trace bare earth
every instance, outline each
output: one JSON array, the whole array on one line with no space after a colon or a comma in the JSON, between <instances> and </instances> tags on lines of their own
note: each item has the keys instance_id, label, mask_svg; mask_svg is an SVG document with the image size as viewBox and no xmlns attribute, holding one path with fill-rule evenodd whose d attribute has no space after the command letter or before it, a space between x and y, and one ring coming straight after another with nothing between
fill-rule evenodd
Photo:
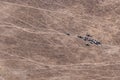
<instances>
[{"instance_id":1,"label":"bare earth","mask_svg":"<svg viewBox=\"0 0 120 80\"><path fill-rule=\"evenodd\" d=\"M120 80L120 0L0 0L0 80ZM76 37L79 35L83 36L87 33L92 34L93 38L98 40L103 44L100 46L95 45L85 46L86 42ZM71 35L65 35L69 33Z\"/></svg>"}]
</instances>

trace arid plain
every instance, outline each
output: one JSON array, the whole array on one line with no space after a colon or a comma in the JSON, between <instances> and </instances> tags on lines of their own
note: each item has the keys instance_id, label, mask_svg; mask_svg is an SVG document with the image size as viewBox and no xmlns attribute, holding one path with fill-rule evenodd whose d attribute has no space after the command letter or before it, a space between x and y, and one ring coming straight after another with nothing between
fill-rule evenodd
<instances>
[{"instance_id":1,"label":"arid plain","mask_svg":"<svg viewBox=\"0 0 120 80\"><path fill-rule=\"evenodd\" d=\"M120 80L120 0L0 0L0 80ZM93 36L93 38L99 40L102 44L99 46L92 44L89 46L85 46L86 42L76 37L79 35L83 36L87 34L87 33ZM71 35L65 35L69 33Z\"/></svg>"}]
</instances>

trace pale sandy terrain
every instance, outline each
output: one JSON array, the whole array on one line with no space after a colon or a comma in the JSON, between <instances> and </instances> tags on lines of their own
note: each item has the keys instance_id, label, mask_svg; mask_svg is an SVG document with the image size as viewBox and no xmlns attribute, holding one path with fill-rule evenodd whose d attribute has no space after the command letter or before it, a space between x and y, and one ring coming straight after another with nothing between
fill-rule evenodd
<instances>
[{"instance_id":1,"label":"pale sandy terrain","mask_svg":"<svg viewBox=\"0 0 120 80\"><path fill-rule=\"evenodd\" d=\"M120 0L0 0L0 80L120 80ZM86 35L87 32L92 35L94 39L99 40L103 45L99 46L94 45L86 46L86 42L78 38L77 39L77 34L82 36ZM71 35L66 35L67 32Z\"/></svg>"}]
</instances>

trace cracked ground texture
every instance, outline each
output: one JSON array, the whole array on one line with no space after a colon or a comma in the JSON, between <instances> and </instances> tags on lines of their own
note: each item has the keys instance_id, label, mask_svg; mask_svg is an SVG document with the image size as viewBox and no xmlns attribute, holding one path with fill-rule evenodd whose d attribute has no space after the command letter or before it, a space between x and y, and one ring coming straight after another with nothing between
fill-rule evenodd
<instances>
[{"instance_id":1,"label":"cracked ground texture","mask_svg":"<svg viewBox=\"0 0 120 80\"><path fill-rule=\"evenodd\" d=\"M0 80L120 80L120 0L0 0ZM100 46L93 45L85 46L85 42L77 37L78 34L82 36L87 33L92 34L93 38L98 40L103 44ZM66 35L67 32L71 35Z\"/></svg>"}]
</instances>

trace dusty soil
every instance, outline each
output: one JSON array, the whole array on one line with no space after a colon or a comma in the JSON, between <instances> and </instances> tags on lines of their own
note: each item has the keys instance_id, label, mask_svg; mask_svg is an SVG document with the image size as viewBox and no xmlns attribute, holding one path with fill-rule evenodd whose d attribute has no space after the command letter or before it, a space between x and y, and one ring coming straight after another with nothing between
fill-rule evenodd
<instances>
[{"instance_id":1,"label":"dusty soil","mask_svg":"<svg viewBox=\"0 0 120 80\"><path fill-rule=\"evenodd\" d=\"M120 0L0 0L0 80L120 80ZM94 45L86 46L86 42L76 37L79 35L84 36L88 33L93 36L93 38L98 40L103 44L99 46ZM65 35L69 33L71 35Z\"/></svg>"}]
</instances>

